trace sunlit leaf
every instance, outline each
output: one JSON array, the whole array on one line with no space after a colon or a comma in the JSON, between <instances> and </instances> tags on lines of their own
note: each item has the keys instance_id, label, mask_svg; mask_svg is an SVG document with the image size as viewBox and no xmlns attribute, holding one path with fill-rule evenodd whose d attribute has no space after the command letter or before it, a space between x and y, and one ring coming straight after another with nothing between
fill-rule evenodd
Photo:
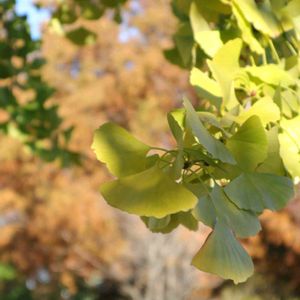
<instances>
[{"instance_id":1,"label":"sunlit leaf","mask_svg":"<svg viewBox=\"0 0 300 300\"><path fill-rule=\"evenodd\" d=\"M216 30L211 30L208 24L200 12L196 2L193 2L191 6L190 13L190 19L194 35L195 40L208 56L213 57L218 50L223 44L220 36L220 32Z\"/></svg>"},{"instance_id":2,"label":"sunlit leaf","mask_svg":"<svg viewBox=\"0 0 300 300\"><path fill-rule=\"evenodd\" d=\"M269 123L272 122L274 123L280 119L280 110L279 108L270 97L266 96L253 103L255 104L248 109L243 111L242 111L240 115L235 119L236 122L240 124L244 123L249 117L254 116L258 116L264 127Z\"/></svg>"},{"instance_id":3,"label":"sunlit leaf","mask_svg":"<svg viewBox=\"0 0 300 300\"><path fill-rule=\"evenodd\" d=\"M257 165L265 160L267 156L268 144L267 137L264 129L261 123L259 118L256 116L251 116L238 130L227 142L227 146L230 150L237 162L238 162L238 166L245 170L254 170Z\"/></svg>"},{"instance_id":4,"label":"sunlit leaf","mask_svg":"<svg viewBox=\"0 0 300 300\"><path fill-rule=\"evenodd\" d=\"M171 111L168 115L167 117L169 126L175 139L176 139L178 146L181 147L183 146L184 130L184 123L185 113L183 109L176 109L178 110Z\"/></svg>"},{"instance_id":5,"label":"sunlit leaf","mask_svg":"<svg viewBox=\"0 0 300 300\"><path fill-rule=\"evenodd\" d=\"M265 34L274 38L281 34L281 28L279 23L269 4L264 1L258 4L256 4L255 0L234 0L234 2L240 9L244 15L247 20L259 31Z\"/></svg>"},{"instance_id":6,"label":"sunlit leaf","mask_svg":"<svg viewBox=\"0 0 300 300\"><path fill-rule=\"evenodd\" d=\"M292 180L286 177L262 173L244 173L229 183L225 188L225 192L231 201L233 201L239 208L253 211L259 213L265 209L276 210L283 208L292 197L294 192Z\"/></svg>"},{"instance_id":7,"label":"sunlit leaf","mask_svg":"<svg viewBox=\"0 0 300 300\"><path fill-rule=\"evenodd\" d=\"M218 275L225 279L232 279L236 284L245 281L253 274L254 268L251 258L235 238L229 228L224 224L217 222L213 232L208 237L204 245L192 260L192 264L200 270Z\"/></svg>"},{"instance_id":8,"label":"sunlit leaf","mask_svg":"<svg viewBox=\"0 0 300 300\"><path fill-rule=\"evenodd\" d=\"M261 81L271 85L278 86L287 86L294 85L295 83L295 78L294 78L287 72L282 69L277 65L273 64L267 64L269 65L255 66L249 66L245 68L245 71L252 76L259 79Z\"/></svg>"},{"instance_id":9,"label":"sunlit leaf","mask_svg":"<svg viewBox=\"0 0 300 300\"><path fill-rule=\"evenodd\" d=\"M142 216L147 216L151 217L162 218L167 215L182 211L186 211L194 207L197 201L197 199L191 192L181 185L171 180L169 176L156 166L137 174L121 178L117 180L103 184L101 188L101 192L107 202L112 206L120 209L124 211Z\"/></svg>"},{"instance_id":10,"label":"sunlit leaf","mask_svg":"<svg viewBox=\"0 0 300 300\"><path fill-rule=\"evenodd\" d=\"M238 130L227 142L227 146L230 150L233 155L241 168L249 171L254 170L257 165L265 160L267 156L268 143L265 131L261 123L260 119L256 116L251 116Z\"/></svg>"},{"instance_id":11,"label":"sunlit leaf","mask_svg":"<svg viewBox=\"0 0 300 300\"><path fill-rule=\"evenodd\" d=\"M227 15L231 13L231 11L230 6L223 3L226 1L214 0L204 1L194 0L193 2L197 5L198 9L202 13L204 18L209 22L216 22L221 14L222 15Z\"/></svg>"},{"instance_id":12,"label":"sunlit leaf","mask_svg":"<svg viewBox=\"0 0 300 300\"><path fill-rule=\"evenodd\" d=\"M283 119L280 124L283 130L283 132L279 134L280 150L280 154L283 160L285 166L288 171L293 177L300 176L300 115L295 118L291 120Z\"/></svg>"},{"instance_id":13,"label":"sunlit leaf","mask_svg":"<svg viewBox=\"0 0 300 300\"><path fill-rule=\"evenodd\" d=\"M233 82L236 75L240 68L239 65L239 59L242 47L242 39L235 39L228 42L222 47L218 51L211 61L208 62L214 77L220 85L222 92L224 104L223 105L229 109L233 108L235 106L239 104L234 93L234 89Z\"/></svg>"},{"instance_id":14,"label":"sunlit leaf","mask_svg":"<svg viewBox=\"0 0 300 300\"><path fill-rule=\"evenodd\" d=\"M222 101L222 93L219 84L214 80L210 78L207 74L196 68L193 68L191 72L190 79L190 83L197 88L196 89L196 90L199 95L203 98L208 100L219 109L220 109Z\"/></svg>"},{"instance_id":15,"label":"sunlit leaf","mask_svg":"<svg viewBox=\"0 0 300 300\"><path fill-rule=\"evenodd\" d=\"M285 170L284 168L282 159L280 155L280 146L278 136L278 128L275 126L268 131L267 130L268 146L268 151L266 160L261 164L260 164L256 170L257 172L274 174L279 175L283 175L285 174Z\"/></svg>"},{"instance_id":16,"label":"sunlit leaf","mask_svg":"<svg viewBox=\"0 0 300 300\"><path fill-rule=\"evenodd\" d=\"M258 54L263 54L264 50L263 48L255 37L252 31L252 26L247 20L243 14L238 6L233 2L232 5L233 14L235 15L239 28L241 31L241 36L244 42L248 44L252 51L256 52Z\"/></svg>"},{"instance_id":17,"label":"sunlit leaf","mask_svg":"<svg viewBox=\"0 0 300 300\"><path fill-rule=\"evenodd\" d=\"M95 132L92 147L97 157L97 159L107 164L107 166L111 173L117 176L127 176L145 170L147 161L146 155L150 149L150 147L139 141L124 129L112 123L106 123L97 130Z\"/></svg>"}]
</instances>

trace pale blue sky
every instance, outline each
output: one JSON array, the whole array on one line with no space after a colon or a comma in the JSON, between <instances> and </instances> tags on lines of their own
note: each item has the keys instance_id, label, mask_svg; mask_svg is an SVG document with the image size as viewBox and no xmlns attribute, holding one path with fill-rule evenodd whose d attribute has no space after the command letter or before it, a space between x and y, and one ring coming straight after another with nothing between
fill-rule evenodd
<instances>
[{"instance_id":1,"label":"pale blue sky","mask_svg":"<svg viewBox=\"0 0 300 300\"><path fill-rule=\"evenodd\" d=\"M46 8L38 9L32 4L32 0L17 0L16 3L16 11L18 15L27 15L27 19L31 29L31 34L33 39L39 39L41 35L41 24L46 21L50 19L50 14L49 10L45 9Z\"/></svg>"}]
</instances>

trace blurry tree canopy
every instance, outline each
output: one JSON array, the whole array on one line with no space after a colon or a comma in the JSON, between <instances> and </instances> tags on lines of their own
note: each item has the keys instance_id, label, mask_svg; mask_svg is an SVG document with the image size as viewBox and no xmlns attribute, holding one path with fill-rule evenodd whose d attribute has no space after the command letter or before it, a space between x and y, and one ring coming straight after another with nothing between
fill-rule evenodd
<instances>
[{"instance_id":1,"label":"blurry tree canopy","mask_svg":"<svg viewBox=\"0 0 300 300\"><path fill-rule=\"evenodd\" d=\"M149 146L130 135L126 130L112 123L106 123L96 131L93 146L98 159L105 163L110 171L118 179L104 184L100 190L110 205L139 216L152 232L168 233L181 224L192 230L197 230L199 221L214 229L204 245L192 260L193 265L200 269L232 280L236 283L244 281L253 273L253 262L237 239L254 235L261 229L258 217L265 209L277 210L283 208L293 195L293 181L297 181L300 176L299 61L299 22L300 10L299 1L245 0L172 0L171 4L173 12L178 20L178 28L173 37L174 46L163 53L170 62L190 71L190 81L202 102L197 111L186 97L181 108L168 113L168 124L177 144L174 149ZM2 131L19 139L32 151L46 161L61 160L63 165L79 161L80 154L68 148L74 126L65 126L58 114L58 107L50 101L53 91L42 79L40 71L44 61L39 53L40 43L31 39L26 19L15 14L14 0L1 0L0 84L1 124ZM49 24L50 28L78 46L90 45L96 42L97 34L88 22L99 19L106 11L118 23L122 22L121 8L127 1L87 1L76 0L53 2L52 18Z\"/></svg>"}]
</instances>

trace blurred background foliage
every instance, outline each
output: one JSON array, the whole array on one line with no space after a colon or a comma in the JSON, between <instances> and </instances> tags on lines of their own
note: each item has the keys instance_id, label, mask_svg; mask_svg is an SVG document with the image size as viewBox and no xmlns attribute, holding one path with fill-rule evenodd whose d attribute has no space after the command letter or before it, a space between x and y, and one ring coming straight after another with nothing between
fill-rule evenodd
<instances>
[{"instance_id":1,"label":"blurred background foliage","mask_svg":"<svg viewBox=\"0 0 300 300\"><path fill-rule=\"evenodd\" d=\"M101 1L60 1L38 1L37 5L46 7L55 17L43 28L41 41L32 39L26 18L16 14L13 0L0 0L0 115L1 131L9 135L1 134L0 169L0 299L18 300L45 299L107 300L128 299L164 300L201 299L300 299L300 202L297 196L284 211L276 213L265 213L262 217L263 230L258 236L244 241L247 249L255 259L256 275L247 283L235 286L216 277L195 271L189 264L190 257L205 239L209 228L203 227L196 233L180 228L168 236L150 234L138 219L111 209L99 198L98 185L108 178L107 170L100 168L87 144L91 144L93 131L103 122L110 120L128 128L144 141L159 146L174 145L167 130L166 113L180 104L183 93L196 103L198 97L188 83L188 73L166 61L162 50L172 48L172 35L176 29L176 21L171 10L169 1L161 0ZM87 45L79 48L73 35L78 29Z\"/></svg>"}]
</instances>

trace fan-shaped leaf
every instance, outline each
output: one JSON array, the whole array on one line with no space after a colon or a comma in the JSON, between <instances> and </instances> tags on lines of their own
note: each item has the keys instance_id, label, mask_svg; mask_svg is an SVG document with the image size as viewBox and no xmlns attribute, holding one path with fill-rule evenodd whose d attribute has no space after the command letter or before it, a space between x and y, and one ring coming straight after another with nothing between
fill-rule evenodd
<instances>
[{"instance_id":1,"label":"fan-shaped leaf","mask_svg":"<svg viewBox=\"0 0 300 300\"><path fill-rule=\"evenodd\" d=\"M267 130L268 146L268 152L266 160L261 164L260 164L256 170L258 172L263 173L267 173L279 175L283 175L285 174L285 170L284 168L282 159L280 155L280 146L278 136L278 128L275 126L268 131Z\"/></svg>"},{"instance_id":2,"label":"fan-shaped leaf","mask_svg":"<svg viewBox=\"0 0 300 300\"><path fill-rule=\"evenodd\" d=\"M204 245L193 259L192 264L200 270L218 275L225 279L232 279L236 284L247 280L247 278L251 276L254 270L254 266L250 257L235 238L229 228L225 225L219 222L217 222L213 232L208 237Z\"/></svg>"},{"instance_id":3,"label":"fan-shaped leaf","mask_svg":"<svg viewBox=\"0 0 300 300\"><path fill-rule=\"evenodd\" d=\"M242 39L235 39L228 42L221 47L213 58L212 61L208 61L209 65L214 77L220 85L222 91L224 106L230 109L234 107L239 104L234 93L234 87L233 82L236 75L240 68L239 65L239 59L242 47Z\"/></svg>"},{"instance_id":4,"label":"fan-shaped leaf","mask_svg":"<svg viewBox=\"0 0 300 300\"><path fill-rule=\"evenodd\" d=\"M127 212L143 216L162 218L167 215L182 211L186 211L194 207L197 201L197 199L191 192L181 185L171 180L169 176L156 166L137 174L121 178L120 179L103 184L101 188L101 192L107 202L112 206Z\"/></svg>"},{"instance_id":5,"label":"fan-shaped leaf","mask_svg":"<svg viewBox=\"0 0 300 300\"><path fill-rule=\"evenodd\" d=\"M274 123L280 119L280 112L279 108L273 101L270 97L266 96L257 101L252 107L247 110L243 111L236 119L236 122L240 124L244 123L249 117L254 116L258 116L260 119L264 127L269 123L272 122Z\"/></svg>"},{"instance_id":6,"label":"fan-shaped leaf","mask_svg":"<svg viewBox=\"0 0 300 300\"><path fill-rule=\"evenodd\" d=\"M255 66L249 66L245 68L246 72L253 77L257 78L261 81L274 86L287 86L294 85L295 83L295 79L287 72L281 68L277 65L273 64L267 64L269 65Z\"/></svg>"},{"instance_id":7,"label":"fan-shaped leaf","mask_svg":"<svg viewBox=\"0 0 300 300\"><path fill-rule=\"evenodd\" d=\"M229 183L225 188L225 192L229 199L235 203L239 208L253 211L259 213L265 209L277 210L283 208L286 204L293 196L293 183L288 177L278 176L272 174L256 173L244 173Z\"/></svg>"},{"instance_id":8,"label":"fan-shaped leaf","mask_svg":"<svg viewBox=\"0 0 300 300\"><path fill-rule=\"evenodd\" d=\"M196 89L196 90L199 95L203 98L208 100L219 109L220 109L222 101L222 93L219 85L216 81L212 79L206 74L199 69L195 68L193 68L191 72L190 79L190 83L197 88Z\"/></svg>"},{"instance_id":9,"label":"fan-shaped leaf","mask_svg":"<svg viewBox=\"0 0 300 300\"><path fill-rule=\"evenodd\" d=\"M112 123L106 123L97 130L95 132L92 147L97 157L97 159L107 164L107 166L111 173L118 177L131 175L146 169L147 160L146 155L150 149L150 147L139 141L124 129Z\"/></svg>"},{"instance_id":10,"label":"fan-shaped leaf","mask_svg":"<svg viewBox=\"0 0 300 300\"><path fill-rule=\"evenodd\" d=\"M227 141L227 146L233 154L240 167L244 170L254 170L257 165L265 160L267 156L268 143L265 131L261 123L260 119L256 116L252 116L247 120L231 138Z\"/></svg>"},{"instance_id":11,"label":"fan-shaped leaf","mask_svg":"<svg viewBox=\"0 0 300 300\"><path fill-rule=\"evenodd\" d=\"M274 38L281 34L281 28L279 23L269 4L264 2L257 5L254 0L234 0L234 3L239 6L240 9L243 13L246 19L259 31Z\"/></svg>"},{"instance_id":12,"label":"fan-shaped leaf","mask_svg":"<svg viewBox=\"0 0 300 300\"><path fill-rule=\"evenodd\" d=\"M218 220L220 220L235 232L237 236L243 238L255 235L261 230L260 222L255 214L249 211L243 210L238 208L235 204L230 201L224 192L222 188L217 185L216 184L211 194L212 201L217 213Z\"/></svg>"}]
</instances>

